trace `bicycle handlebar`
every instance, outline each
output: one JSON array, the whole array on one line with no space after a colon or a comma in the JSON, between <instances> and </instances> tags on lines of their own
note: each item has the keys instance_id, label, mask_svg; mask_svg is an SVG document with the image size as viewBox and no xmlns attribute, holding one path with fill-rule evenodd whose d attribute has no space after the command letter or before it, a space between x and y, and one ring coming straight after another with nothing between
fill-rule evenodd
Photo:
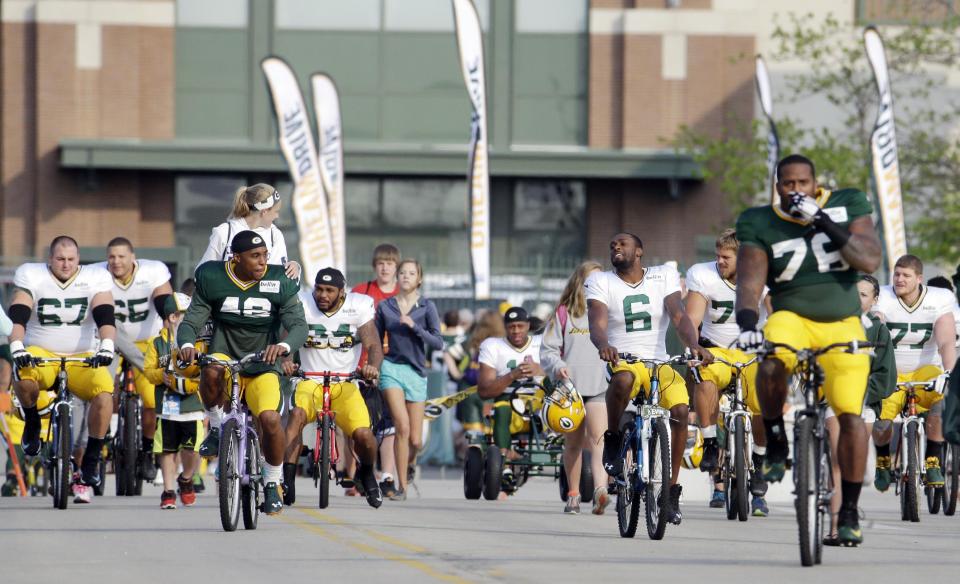
<instances>
[{"instance_id":1,"label":"bicycle handlebar","mask_svg":"<svg viewBox=\"0 0 960 584\"><path fill-rule=\"evenodd\" d=\"M775 354L777 349L784 349L801 357L818 357L836 349L844 349L843 352L851 354L857 353L861 349L866 349L875 347L874 343L868 341L864 341L852 340L854 341L833 343L824 347L817 349L798 349L788 344L765 341L764 346L756 351L758 358L764 358Z\"/></svg>"},{"instance_id":2,"label":"bicycle handlebar","mask_svg":"<svg viewBox=\"0 0 960 584\"><path fill-rule=\"evenodd\" d=\"M618 353L618 358L630 364L640 363L651 368L666 365L676 365L686 364L693 361L693 357L684 355L668 357L666 360L658 359L648 359L639 357L629 353Z\"/></svg>"},{"instance_id":3,"label":"bicycle handlebar","mask_svg":"<svg viewBox=\"0 0 960 584\"><path fill-rule=\"evenodd\" d=\"M338 382L346 382L363 379L362 375L357 371L346 373L327 371L313 372L315 371L305 371L299 372L299 376L306 379L323 378L329 377L331 381L335 380Z\"/></svg>"},{"instance_id":4,"label":"bicycle handlebar","mask_svg":"<svg viewBox=\"0 0 960 584\"><path fill-rule=\"evenodd\" d=\"M45 364L71 363L69 362L80 363L91 366L92 364L93 357L31 357L31 361L32 365L37 366Z\"/></svg>"},{"instance_id":5,"label":"bicycle handlebar","mask_svg":"<svg viewBox=\"0 0 960 584\"><path fill-rule=\"evenodd\" d=\"M220 359L209 354L197 354L195 361L202 366L213 364L220 365L232 369L241 367L252 362L262 361L264 353L263 351L249 354L238 360L228 359Z\"/></svg>"}]
</instances>

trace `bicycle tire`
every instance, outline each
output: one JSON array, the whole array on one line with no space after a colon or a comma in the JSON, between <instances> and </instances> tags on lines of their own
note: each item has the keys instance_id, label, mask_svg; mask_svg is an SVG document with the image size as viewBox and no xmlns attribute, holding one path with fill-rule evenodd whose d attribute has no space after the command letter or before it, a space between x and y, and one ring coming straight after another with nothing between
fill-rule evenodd
<instances>
[{"instance_id":1,"label":"bicycle tire","mask_svg":"<svg viewBox=\"0 0 960 584\"><path fill-rule=\"evenodd\" d=\"M231 532L237 529L240 513L240 482L239 435L238 426L235 418L225 421L221 429L221 438L218 455L219 461L219 473L218 494L221 523L224 531Z\"/></svg>"},{"instance_id":2,"label":"bicycle tire","mask_svg":"<svg viewBox=\"0 0 960 584\"><path fill-rule=\"evenodd\" d=\"M943 513L947 516L953 516L956 512L958 496L958 489L960 481L960 446L947 443L944 446L944 470L946 474L943 497Z\"/></svg>"},{"instance_id":3,"label":"bicycle tire","mask_svg":"<svg viewBox=\"0 0 960 584\"><path fill-rule=\"evenodd\" d=\"M728 520L734 520L738 518L737 505L737 494L734 479L734 475L733 462L731 456L731 449L728 444L723 450L723 454L721 462L721 477L723 481L725 497L724 504L725 513Z\"/></svg>"},{"instance_id":4,"label":"bicycle tire","mask_svg":"<svg viewBox=\"0 0 960 584\"><path fill-rule=\"evenodd\" d=\"M920 482L918 430L916 421L908 422L906 446L907 450L907 463L906 482L904 490L906 518L913 522L919 522L919 494Z\"/></svg>"},{"instance_id":5,"label":"bicycle tire","mask_svg":"<svg viewBox=\"0 0 960 584\"><path fill-rule=\"evenodd\" d=\"M646 523L649 538L653 540L663 539L668 519L667 514L669 505L671 470L671 455L667 427L663 419L655 419L652 424L652 430L648 445L647 457L649 466L648 481L646 485L644 498Z\"/></svg>"},{"instance_id":6,"label":"bicycle tire","mask_svg":"<svg viewBox=\"0 0 960 584\"><path fill-rule=\"evenodd\" d=\"M734 421L734 429L735 451L734 464L736 499L736 510L740 521L744 522L748 520L750 510L749 506L750 500L748 496L748 474L746 456L748 446L744 418L738 415Z\"/></svg>"},{"instance_id":7,"label":"bicycle tire","mask_svg":"<svg viewBox=\"0 0 960 584\"><path fill-rule=\"evenodd\" d=\"M835 487L833 483L832 464L829 434L824 426L821 439L817 441L819 468L818 466L817 483L818 487L816 496L817 514L815 518L814 558L814 564L822 564L822 557L823 543L827 528L831 523L832 517L831 512L830 497L836 496ZM828 492L829 497L824 497Z\"/></svg>"},{"instance_id":8,"label":"bicycle tire","mask_svg":"<svg viewBox=\"0 0 960 584\"><path fill-rule=\"evenodd\" d=\"M137 469L138 443L136 409L132 397L127 396L121 400L122 405L123 427L122 436L118 453L120 459L118 473L118 478L121 482L124 496L132 496L136 495L137 477Z\"/></svg>"},{"instance_id":9,"label":"bicycle tire","mask_svg":"<svg viewBox=\"0 0 960 584\"><path fill-rule=\"evenodd\" d=\"M796 431L794 462L793 470L796 489L796 504L801 565L807 567L814 565L816 544L814 540L818 535L816 524L819 511L817 507L817 493L818 487L817 474L818 456L815 433L815 417L803 416L795 427Z\"/></svg>"},{"instance_id":10,"label":"bicycle tire","mask_svg":"<svg viewBox=\"0 0 960 584\"><path fill-rule=\"evenodd\" d=\"M57 407L57 433L52 461L53 499L54 507L62 510L67 508L70 494L72 444L71 415L69 408L64 403Z\"/></svg>"},{"instance_id":11,"label":"bicycle tire","mask_svg":"<svg viewBox=\"0 0 960 584\"><path fill-rule=\"evenodd\" d=\"M503 482L503 467L504 469L503 457L499 448L494 443L488 446L485 454L482 493L485 500L496 500L499 496Z\"/></svg>"},{"instance_id":12,"label":"bicycle tire","mask_svg":"<svg viewBox=\"0 0 960 584\"><path fill-rule=\"evenodd\" d=\"M482 449L477 445L472 445L467 448L465 455L464 468L464 494L466 499L471 500L477 500L481 497L483 485L484 459Z\"/></svg>"},{"instance_id":13,"label":"bicycle tire","mask_svg":"<svg viewBox=\"0 0 960 584\"><path fill-rule=\"evenodd\" d=\"M142 429L141 423L143 411L143 403L138 394L132 394L135 421L138 422L134 427L140 426L140 431L136 432L136 439L134 440L135 450L135 454L133 460L134 485L133 496L141 496L142 494L144 479L140 472L140 468L139 459L141 455Z\"/></svg>"},{"instance_id":14,"label":"bicycle tire","mask_svg":"<svg viewBox=\"0 0 960 584\"><path fill-rule=\"evenodd\" d=\"M254 431L246 437L247 442L245 468L249 478L249 483L241 488L241 501L243 525L245 530L253 530L257 529L262 496L261 485L261 469L260 458L261 454L259 440Z\"/></svg>"},{"instance_id":15,"label":"bicycle tire","mask_svg":"<svg viewBox=\"0 0 960 584\"><path fill-rule=\"evenodd\" d=\"M318 430L321 434L319 459L318 478L319 500L318 505L320 509L326 509L329 505L330 483L331 440L333 439L331 431L331 421L329 415L325 415L321 418Z\"/></svg>"},{"instance_id":16,"label":"bicycle tire","mask_svg":"<svg viewBox=\"0 0 960 584\"><path fill-rule=\"evenodd\" d=\"M623 482L617 481L617 509L619 535L624 538L631 538L635 536L638 527L641 492L636 464L639 455L636 445L636 439L632 436L633 431L632 424L624 430L623 437L625 444L621 446L621 450L625 453L623 459Z\"/></svg>"},{"instance_id":17,"label":"bicycle tire","mask_svg":"<svg viewBox=\"0 0 960 584\"><path fill-rule=\"evenodd\" d=\"M594 477L592 471L592 455L588 450L583 450L581 457L582 461L581 466L580 488L581 500L584 503L592 503L595 484Z\"/></svg>"}]
</instances>

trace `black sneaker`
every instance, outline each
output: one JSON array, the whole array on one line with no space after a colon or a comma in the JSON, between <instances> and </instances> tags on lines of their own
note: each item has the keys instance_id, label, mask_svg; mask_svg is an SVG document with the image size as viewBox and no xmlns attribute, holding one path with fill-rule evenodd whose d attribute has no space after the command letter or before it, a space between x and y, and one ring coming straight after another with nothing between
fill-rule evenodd
<instances>
[{"instance_id":1,"label":"black sneaker","mask_svg":"<svg viewBox=\"0 0 960 584\"><path fill-rule=\"evenodd\" d=\"M283 506L280 484L279 486L276 482L269 482L264 485L264 499L262 509L266 515L277 515L282 512Z\"/></svg>"},{"instance_id":2,"label":"black sneaker","mask_svg":"<svg viewBox=\"0 0 960 584\"><path fill-rule=\"evenodd\" d=\"M376 480L372 467L361 467L358 471L358 475L357 488L365 497L369 505L374 508L379 508L383 502L383 497L379 485Z\"/></svg>"},{"instance_id":3,"label":"black sneaker","mask_svg":"<svg viewBox=\"0 0 960 584\"><path fill-rule=\"evenodd\" d=\"M297 471L297 465L294 463L285 463L283 465L283 502L285 506L292 506L295 502L295 483Z\"/></svg>"},{"instance_id":4,"label":"black sneaker","mask_svg":"<svg viewBox=\"0 0 960 584\"><path fill-rule=\"evenodd\" d=\"M622 460L620 454L622 438L620 433L609 430L604 433L603 464L604 468L608 475L612 477L620 477L623 471L622 466Z\"/></svg>"},{"instance_id":5,"label":"black sneaker","mask_svg":"<svg viewBox=\"0 0 960 584\"><path fill-rule=\"evenodd\" d=\"M762 471L764 456L754 453L752 454L753 470L750 476L750 486L751 494L756 497L764 497L768 489L768 484L763 476Z\"/></svg>"},{"instance_id":6,"label":"black sneaker","mask_svg":"<svg viewBox=\"0 0 960 584\"><path fill-rule=\"evenodd\" d=\"M99 461L97 458L91 468L86 468L82 464L80 474L80 484L92 487L99 486L101 479L99 475Z\"/></svg>"},{"instance_id":7,"label":"black sneaker","mask_svg":"<svg viewBox=\"0 0 960 584\"><path fill-rule=\"evenodd\" d=\"M203 480L198 472L194 472L194 493L203 493L205 490L205 485Z\"/></svg>"},{"instance_id":8,"label":"black sneaker","mask_svg":"<svg viewBox=\"0 0 960 584\"><path fill-rule=\"evenodd\" d=\"M698 468L703 472L711 473L718 467L719 455L719 446L717 438L708 438L704 440L701 460Z\"/></svg>"},{"instance_id":9,"label":"black sneaker","mask_svg":"<svg viewBox=\"0 0 960 584\"><path fill-rule=\"evenodd\" d=\"M670 486L669 501L669 507L667 515L667 518L669 522L675 525L680 525L682 519L682 515L679 506L680 498L682 491L682 486L678 484Z\"/></svg>"},{"instance_id":10,"label":"black sneaker","mask_svg":"<svg viewBox=\"0 0 960 584\"><path fill-rule=\"evenodd\" d=\"M33 457L39 455L42 445L40 434L41 429L39 425L34 429L27 426L24 430L21 441L21 446L24 452L27 457Z\"/></svg>"},{"instance_id":11,"label":"black sneaker","mask_svg":"<svg viewBox=\"0 0 960 584\"><path fill-rule=\"evenodd\" d=\"M153 482L157 475L157 469L154 460L153 452L141 451L139 459L139 472L144 481Z\"/></svg>"},{"instance_id":12,"label":"black sneaker","mask_svg":"<svg viewBox=\"0 0 960 584\"><path fill-rule=\"evenodd\" d=\"M206 458L209 458L218 456L220 440L220 428L211 427L207 435L201 444L198 450L199 455Z\"/></svg>"},{"instance_id":13,"label":"black sneaker","mask_svg":"<svg viewBox=\"0 0 960 584\"><path fill-rule=\"evenodd\" d=\"M840 545L847 547L855 547L863 542L863 537L861 529L859 525L859 518L857 509L850 510L841 508L838 519L838 537Z\"/></svg>"},{"instance_id":14,"label":"black sneaker","mask_svg":"<svg viewBox=\"0 0 960 584\"><path fill-rule=\"evenodd\" d=\"M407 475L407 482L410 483L414 482L416 474L415 467L411 465L412 466L408 466Z\"/></svg>"},{"instance_id":15,"label":"black sneaker","mask_svg":"<svg viewBox=\"0 0 960 584\"><path fill-rule=\"evenodd\" d=\"M393 496L396 492L396 487L395 482L392 477L388 476L387 478L380 482L380 489L382 493L383 497L389 498Z\"/></svg>"}]
</instances>

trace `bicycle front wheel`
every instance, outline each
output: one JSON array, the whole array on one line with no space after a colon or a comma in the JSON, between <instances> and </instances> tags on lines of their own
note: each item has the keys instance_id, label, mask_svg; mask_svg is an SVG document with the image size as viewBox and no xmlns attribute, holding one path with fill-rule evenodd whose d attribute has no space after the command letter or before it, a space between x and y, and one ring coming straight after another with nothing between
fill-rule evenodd
<instances>
[{"instance_id":1,"label":"bicycle front wheel","mask_svg":"<svg viewBox=\"0 0 960 584\"><path fill-rule=\"evenodd\" d=\"M246 457L245 465L246 473L249 477L249 483L241 488L242 515L244 528L248 530L253 530L257 529L262 497L261 480L261 452L258 438L255 432L249 432L246 438Z\"/></svg>"},{"instance_id":2,"label":"bicycle front wheel","mask_svg":"<svg viewBox=\"0 0 960 584\"><path fill-rule=\"evenodd\" d=\"M646 520L648 535L652 540L661 540L664 536L668 517L671 471L671 455L667 428L664 419L654 419L652 423L652 432L648 442L646 456L649 466L648 480L645 490L645 496Z\"/></svg>"},{"instance_id":3,"label":"bicycle front wheel","mask_svg":"<svg viewBox=\"0 0 960 584\"><path fill-rule=\"evenodd\" d=\"M321 434L319 460L319 485L319 509L326 509L329 505L330 483L331 449L334 438L330 415L323 415L319 424L318 430Z\"/></svg>"},{"instance_id":4,"label":"bicycle front wheel","mask_svg":"<svg viewBox=\"0 0 960 584\"><path fill-rule=\"evenodd\" d=\"M796 490L796 503L801 563L804 567L814 565L818 533L817 525L818 517L818 466L819 462L815 422L815 417L805 416L797 422L793 471Z\"/></svg>"},{"instance_id":5,"label":"bicycle front wheel","mask_svg":"<svg viewBox=\"0 0 960 584\"><path fill-rule=\"evenodd\" d=\"M71 427L71 414L69 409L64 403L57 408L56 414L57 418L56 433L51 466L51 474L53 485L53 500L54 508L61 509L67 509L70 491L71 469L72 436Z\"/></svg>"},{"instance_id":6,"label":"bicycle front wheel","mask_svg":"<svg viewBox=\"0 0 960 584\"><path fill-rule=\"evenodd\" d=\"M905 482L901 491L903 514L903 519L913 522L919 522L919 518L920 465L918 430L918 421L908 421L906 443L902 446L906 447L906 470L904 478Z\"/></svg>"},{"instance_id":7,"label":"bicycle front wheel","mask_svg":"<svg viewBox=\"0 0 960 584\"><path fill-rule=\"evenodd\" d=\"M734 436L735 452L734 461L736 501L737 514L741 522L747 521L749 514L749 502L747 459L748 439L745 427L745 419L741 416L737 416L734 421Z\"/></svg>"},{"instance_id":8,"label":"bicycle front wheel","mask_svg":"<svg viewBox=\"0 0 960 584\"><path fill-rule=\"evenodd\" d=\"M137 413L133 399L124 395L121 399L121 408L119 416L118 441L115 453L115 468L118 496L132 496L136 495L137 471L137 462L138 446L140 438L137 433Z\"/></svg>"},{"instance_id":9,"label":"bicycle front wheel","mask_svg":"<svg viewBox=\"0 0 960 584\"><path fill-rule=\"evenodd\" d=\"M240 485L241 463L239 459L240 439L238 425L235 419L230 419L224 423L221 429L221 438L218 455L219 459L219 503L221 523L224 530L229 532L237 530L240 512Z\"/></svg>"},{"instance_id":10,"label":"bicycle front wheel","mask_svg":"<svg viewBox=\"0 0 960 584\"><path fill-rule=\"evenodd\" d=\"M623 467L623 481L617 481L617 500L616 505L620 537L631 538L635 536L638 525L641 494L637 467L638 453L636 446L636 439L633 435L633 429L631 424L624 432L624 443L621 447L621 451L624 452L622 463Z\"/></svg>"}]
</instances>

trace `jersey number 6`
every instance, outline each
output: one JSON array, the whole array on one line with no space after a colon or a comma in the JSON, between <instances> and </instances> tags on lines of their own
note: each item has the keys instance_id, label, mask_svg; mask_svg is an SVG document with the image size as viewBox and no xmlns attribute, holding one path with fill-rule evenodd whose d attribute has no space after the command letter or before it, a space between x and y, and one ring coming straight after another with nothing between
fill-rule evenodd
<instances>
[{"instance_id":1,"label":"jersey number 6","mask_svg":"<svg viewBox=\"0 0 960 584\"><path fill-rule=\"evenodd\" d=\"M644 294L626 296L623 300L623 307L625 326L627 332L640 332L652 330L652 318L650 313L646 311L634 311L634 305L649 306L650 301L648 296Z\"/></svg>"}]
</instances>

